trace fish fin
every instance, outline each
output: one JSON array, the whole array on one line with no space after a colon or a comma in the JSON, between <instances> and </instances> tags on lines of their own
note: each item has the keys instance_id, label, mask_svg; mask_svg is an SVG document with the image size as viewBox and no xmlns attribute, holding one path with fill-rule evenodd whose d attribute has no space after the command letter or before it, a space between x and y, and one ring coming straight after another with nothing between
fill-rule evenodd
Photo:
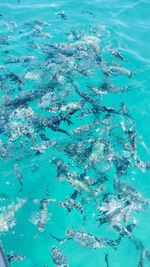
<instances>
[{"instance_id":1,"label":"fish fin","mask_svg":"<svg viewBox=\"0 0 150 267\"><path fill-rule=\"evenodd\" d=\"M50 233L50 235L53 239L57 240L60 244L62 244L71 239L72 238L65 237L67 238L59 238Z\"/></svg>"}]
</instances>

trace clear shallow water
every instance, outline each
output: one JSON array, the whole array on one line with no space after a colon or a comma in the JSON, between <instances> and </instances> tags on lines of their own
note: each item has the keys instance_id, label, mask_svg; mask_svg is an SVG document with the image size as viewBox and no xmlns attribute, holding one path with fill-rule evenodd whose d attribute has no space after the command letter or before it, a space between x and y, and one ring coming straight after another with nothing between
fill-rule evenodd
<instances>
[{"instance_id":1,"label":"clear shallow water","mask_svg":"<svg viewBox=\"0 0 150 267\"><path fill-rule=\"evenodd\" d=\"M0 1L1 25L1 36L9 36L8 44L1 44L1 60L0 65L4 66L9 55L18 56L28 55L37 57L39 61L6 65L10 72L24 75L34 70L34 76L37 70L38 77L34 79L24 79L23 90L39 89L39 84L47 84L48 74L39 80L38 67L46 61L46 56L42 54L40 49L35 49L36 43L40 46L49 43L72 42L69 38L71 30L82 31L81 35L91 35L100 38L100 49L103 55L108 57L105 47L117 48L128 63L116 61L136 74L130 79L121 75L109 78L118 86L131 85L132 89L126 93L104 95L102 101L103 105L119 108L121 101L126 104L136 125L136 131L146 145L138 145L138 154L142 160L149 160L150 135L149 126L150 121L149 110L149 79L150 61L149 44L150 38L149 31L150 21L149 16L150 6L149 1L98 1L62 1L55 2L43 1L22 1L19 5L14 1ZM11 157L1 157L0 167L1 177L1 207L6 207L18 199L26 199L26 203L17 212L11 222L8 231L1 231L1 239L8 255L12 251L16 254L24 255L26 260L13 262L12 266L40 267L45 265L54 266L49 252L53 245L60 247L67 258L70 266L75 267L86 266L90 267L107 266L105 260L105 254L108 250L110 267L131 266L139 266L140 252L129 238L124 237L116 251L111 247L96 250L84 248L73 241L66 242L63 246L49 236L49 232L63 238L68 228L90 233L98 237L106 237L112 239L116 239L118 235L108 224L99 227L97 219L98 213L93 199L84 204L86 216L86 221L84 225L81 215L75 211L68 213L66 209L57 206L58 202L65 199L66 195L70 196L74 191L67 182L58 183L56 179L56 165L48 163L54 155L68 162L68 155L62 154L60 148L50 149L40 155L31 152L31 139L27 140L26 149L20 149L20 141L25 141L21 138L13 143L19 148L10 150ZM128 223L133 223L134 219L138 222L133 232L134 236L150 251L149 240L149 211L149 206L141 212L133 213ZM148 199L150 195L149 171L143 172L139 169L132 166L122 180L127 181ZM55 198L57 202L49 204L48 213L49 219L43 232L38 231L37 218L40 206L39 201L47 197L47 190L50 198ZM14 97L20 93L15 82L9 81L1 91L2 105L9 95ZM75 115L73 119L73 125L69 126L65 123L60 124L63 128L69 131L83 124L93 122L93 117L87 116L80 119ZM33 32L39 31L31 24L37 18L47 22L49 26L39 25L47 34L45 37L33 36ZM52 131L46 130L47 137L60 141L62 148L70 139L65 135ZM19 193L19 184L14 172L14 166L17 163L23 175L23 190ZM72 172L77 171L82 173L84 163L70 159ZM106 182L104 192L113 192L113 169L109 174L109 181ZM48 116L44 109L39 108L37 100L30 105L36 114ZM63 9L68 19L62 19L55 14ZM83 78L77 76L75 81L85 88ZM10 137L6 130L1 136L3 143ZM66 101L74 101L80 99L74 93ZM88 80L88 84L99 78L93 76ZM90 137L97 136L96 131L89 133ZM145 266L150 266L149 261L145 259ZM5 75L5 70L1 69L1 77ZM96 31L92 30L96 25L100 25ZM113 122L117 123L119 119L115 117ZM81 140L86 140L88 136L83 136ZM82 197L79 196L79 201L83 202ZM101 195L98 201L102 204ZM120 129L117 134L122 136ZM42 140L37 136L37 142ZM34 199L38 200L36 205ZM115 61L115 57L110 60Z\"/></svg>"}]
</instances>

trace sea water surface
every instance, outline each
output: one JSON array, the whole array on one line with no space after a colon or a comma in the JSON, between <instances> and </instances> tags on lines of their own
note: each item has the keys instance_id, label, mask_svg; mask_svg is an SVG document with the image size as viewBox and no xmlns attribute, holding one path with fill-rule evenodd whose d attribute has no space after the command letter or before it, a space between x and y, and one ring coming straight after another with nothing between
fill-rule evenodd
<instances>
[{"instance_id":1,"label":"sea water surface","mask_svg":"<svg viewBox=\"0 0 150 267\"><path fill-rule=\"evenodd\" d=\"M59 247L67 259L69 267L150 267L150 258L145 255L150 249L150 175L149 168L145 163L150 161L150 52L149 48L150 40L150 1L122 0L61 0L57 1L43 0L20 0L0 0L0 80L1 84L0 93L0 208L0 236L6 255L23 255L22 260L14 259L10 262L10 266L37 267L55 266L50 252L53 246ZM87 176L96 180L106 173L107 177L106 181L95 186L88 185L93 194L97 194L99 204L95 203L95 198L82 190L78 193L77 200L83 207L86 219L84 221L79 211L74 209L70 211L58 205L59 202L71 197L76 187L67 181L66 172L61 169L58 180L58 170L53 158L64 161L74 180L87 169ZM105 238L115 240L122 235L122 240L116 248L107 245L103 248L96 249L84 247L73 239L62 244L49 235L52 234L59 238L66 238L66 230L71 229L91 234L99 238ZM70 116L71 124L63 120L60 126L66 133L47 128L43 122L42 126L36 122L37 118L58 115L63 106L73 102L83 101L79 110ZM134 228L131 233L116 229L111 220L101 225L98 220L105 196L112 193L114 201L110 202L110 208L116 205L115 199L124 206L115 214L115 224L125 228L129 225L134 224ZM118 110L123 102L130 116L119 115L101 111L86 116L85 112L93 107L90 101L86 100L74 91L73 83L100 105ZM46 104L50 109L42 108L42 97L20 104L18 100L12 104L13 99L20 99L24 92L34 90L50 89L57 97L51 97ZM103 62L107 62L106 67L110 65L121 66L130 71L129 75L117 73L98 73L104 65L100 62L98 67L93 66L93 54L90 55L90 46L96 50L96 57L101 56ZM111 93L107 87L106 93L96 95L86 85L99 86L105 80L114 83L116 88L131 87L127 92ZM74 135L73 130L83 125L92 124L99 120L105 120L104 130L112 125L115 129L107 135L101 136L101 124L78 136ZM82 72L78 74L78 65L74 76L72 73L76 58L74 57L75 49L82 43L80 59ZM130 193L120 193L120 189L116 189L114 180L117 174L117 178L131 186ZM55 203L49 203L45 213L43 230L39 228L43 199L54 199ZM57 145L52 145L47 149L44 142L44 135L49 139L53 140ZM57 90L54 85L50 85L52 73L56 80L60 84ZM30 56L30 58L13 63L14 57ZM110 55L113 49L120 52L121 58ZM47 45L56 44L55 48L49 52ZM68 48L58 45L62 43L69 44ZM132 204L130 211L122 209ZM85 149L85 142L90 145L89 150ZM130 135L131 131L136 135L135 139ZM116 140L120 140L123 145L118 145ZM23 125L31 127L29 132ZM87 106L82 109L82 104ZM136 192L132 196L131 191ZM20 111L21 117L17 115ZM124 212L121 218L120 213ZM40 148L36 149L39 144Z\"/></svg>"}]
</instances>

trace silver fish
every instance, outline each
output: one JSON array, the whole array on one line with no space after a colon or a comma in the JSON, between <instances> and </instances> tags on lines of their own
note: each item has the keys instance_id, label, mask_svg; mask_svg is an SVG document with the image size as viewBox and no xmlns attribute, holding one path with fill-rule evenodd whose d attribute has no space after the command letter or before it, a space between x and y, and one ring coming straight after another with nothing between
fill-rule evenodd
<instances>
[{"instance_id":1,"label":"silver fish","mask_svg":"<svg viewBox=\"0 0 150 267\"><path fill-rule=\"evenodd\" d=\"M74 229L68 229L67 232L67 236L72 239L78 243L82 246L87 248L91 248L96 249L105 247L107 243L106 242L104 239L97 238L96 236L83 232L72 230Z\"/></svg>"},{"instance_id":2,"label":"silver fish","mask_svg":"<svg viewBox=\"0 0 150 267\"><path fill-rule=\"evenodd\" d=\"M121 56L120 52L115 49L113 49L112 51L111 49L111 54L116 57L116 58L122 60L120 61L125 61L123 57Z\"/></svg>"},{"instance_id":3,"label":"silver fish","mask_svg":"<svg viewBox=\"0 0 150 267\"><path fill-rule=\"evenodd\" d=\"M16 214L18 210L19 209L26 203L26 199L19 199L18 198L17 203L13 203L5 208L3 212L1 213L0 218L0 232L7 231L14 225L14 219Z\"/></svg>"},{"instance_id":4,"label":"silver fish","mask_svg":"<svg viewBox=\"0 0 150 267\"><path fill-rule=\"evenodd\" d=\"M44 231L45 225L48 220L48 204L56 201L54 200L56 199L42 199L40 202L40 206L39 219L37 225L38 223L38 230L40 231Z\"/></svg>"},{"instance_id":5,"label":"silver fish","mask_svg":"<svg viewBox=\"0 0 150 267\"><path fill-rule=\"evenodd\" d=\"M17 56L19 57L15 56L10 56L5 62L5 64L16 63L20 63L29 62L35 58L34 56Z\"/></svg>"},{"instance_id":6,"label":"silver fish","mask_svg":"<svg viewBox=\"0 0 150 267\"><path fill-rule=\"evenodd\" d=\"M52 247L51 254L55 267L69 267L69 265L67 259L63 254L61 250L57 247Z\"/></svg>"}]
</instances>

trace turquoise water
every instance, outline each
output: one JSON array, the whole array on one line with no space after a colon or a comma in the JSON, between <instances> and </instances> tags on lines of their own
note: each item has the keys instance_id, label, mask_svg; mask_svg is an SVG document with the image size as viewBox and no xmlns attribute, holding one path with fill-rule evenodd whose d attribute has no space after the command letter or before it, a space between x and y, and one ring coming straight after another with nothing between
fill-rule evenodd
<instances>
[{"instance_id":1,"label":"turquoise water","mask_svg":"<svg viewBox=\"0 0 150 267\"><path fill-rule=\"evenodd\" d=\"M150 80L150 54L149 49L150 1L102 1L98 0L90 1L50 1L46 0L36 1L28 1L0 0L0 48L0 79L1 85L0 94L1 98L0 107L0 172L1 176L0 205L0 238L5 249L6 254L23 255L24 259L10 262L10 266L38 267L55 266L51 256L51 249L53 245L59 247L68 260L69 266L74 267L131 267L150 266L149 258L144 256L144 265L139 265L142 250L150 252L150 211L149 202L150 194L149 171L144 162L149 162L150 152L149 126L150 122L149 88ZM104 208L104 194L112 193L114 201L110 202L110 209L116 206L115 199L121 208L114 223L125 228L131 223L136 225L131 236L124 234L122 239L116 250L107 244L105 248L95 249L86 248L73 240L68 241L61 245L58 241L51 237L50 233L62 239L66 234L66 230L70 228L102 238L116 240L120 234L114 229L112 221L100 225L98 219L100 215L100 209ZM98 181L105 173L108 179L103 182L97 182L95 186L87 185L85 176L83 182L92 193L91 195L83 190L79 192L76 200L82 205L85 215L85 222L79 211L74 209L70 212L58 205L59 202L71 197L76 186L70 184L65 172L58 175L54 157L67 164L69 174L75 179L79 180L79 174L83 174L86 168L90 180ZM78 103L79 109L69 117L72 124L62 121L59 127L67 132L55 131L45 125L45 119L60 113L67 116L66 105L73 102ZM121 112L117 114L112 112L101 110L87 114L82 114L93 108L93 104L82 97L75 90L76 86L83 92L87 93L99 107L109 107ZM27 91L36 90L40 93L42 89L47 90L42 95L23 104L12 104L14 99L20 100ZM47 204L47 212L43 231L40 231L38 222L41 215L41 203L42 199L52 199L56 201ZM124 183L122 186L125 191L126 182L133 188L119 197L120 189L115 188L116 177ZM117 165L120 159L126 159L126 171L117 174ZM72 131L81 126L87 124L92 126L87 132L78 134ZM132 129L136 134L135 149L126 131ZM104 81L112 82L115 86L111 92L111 87L103 88L100 93L101 86ZM56 143L46 148L42 135ZM128 109L127 117L120 107L122 102ZM117 72L120 65L127 71L123 75ZM121 58L112 55L112 50L119 51ZM99 95L89 89L89 85L98 89ZM125 203L130 200L131 210L125 209ZM126 88L125 92L114 92L115 88ZM108 68L114 65L117 70L115 74ZM143 245L142 249L135 246L135 241ZM108 251L108 266L105 260L105 256ZM18 58L22 56L30 56L25 59ZM43 97L49 92L47 100ZM19 62L11 63L17 58ZM133 196L132 191L139 192ZM41 126L39 119L44 121ZM56 46L50 48L50 43ZM98 61L98 55L103 61ZM140 167L136 162L141 162ZM102 71L105 66L106 72Z\"/></svg>"}]
</instances>

